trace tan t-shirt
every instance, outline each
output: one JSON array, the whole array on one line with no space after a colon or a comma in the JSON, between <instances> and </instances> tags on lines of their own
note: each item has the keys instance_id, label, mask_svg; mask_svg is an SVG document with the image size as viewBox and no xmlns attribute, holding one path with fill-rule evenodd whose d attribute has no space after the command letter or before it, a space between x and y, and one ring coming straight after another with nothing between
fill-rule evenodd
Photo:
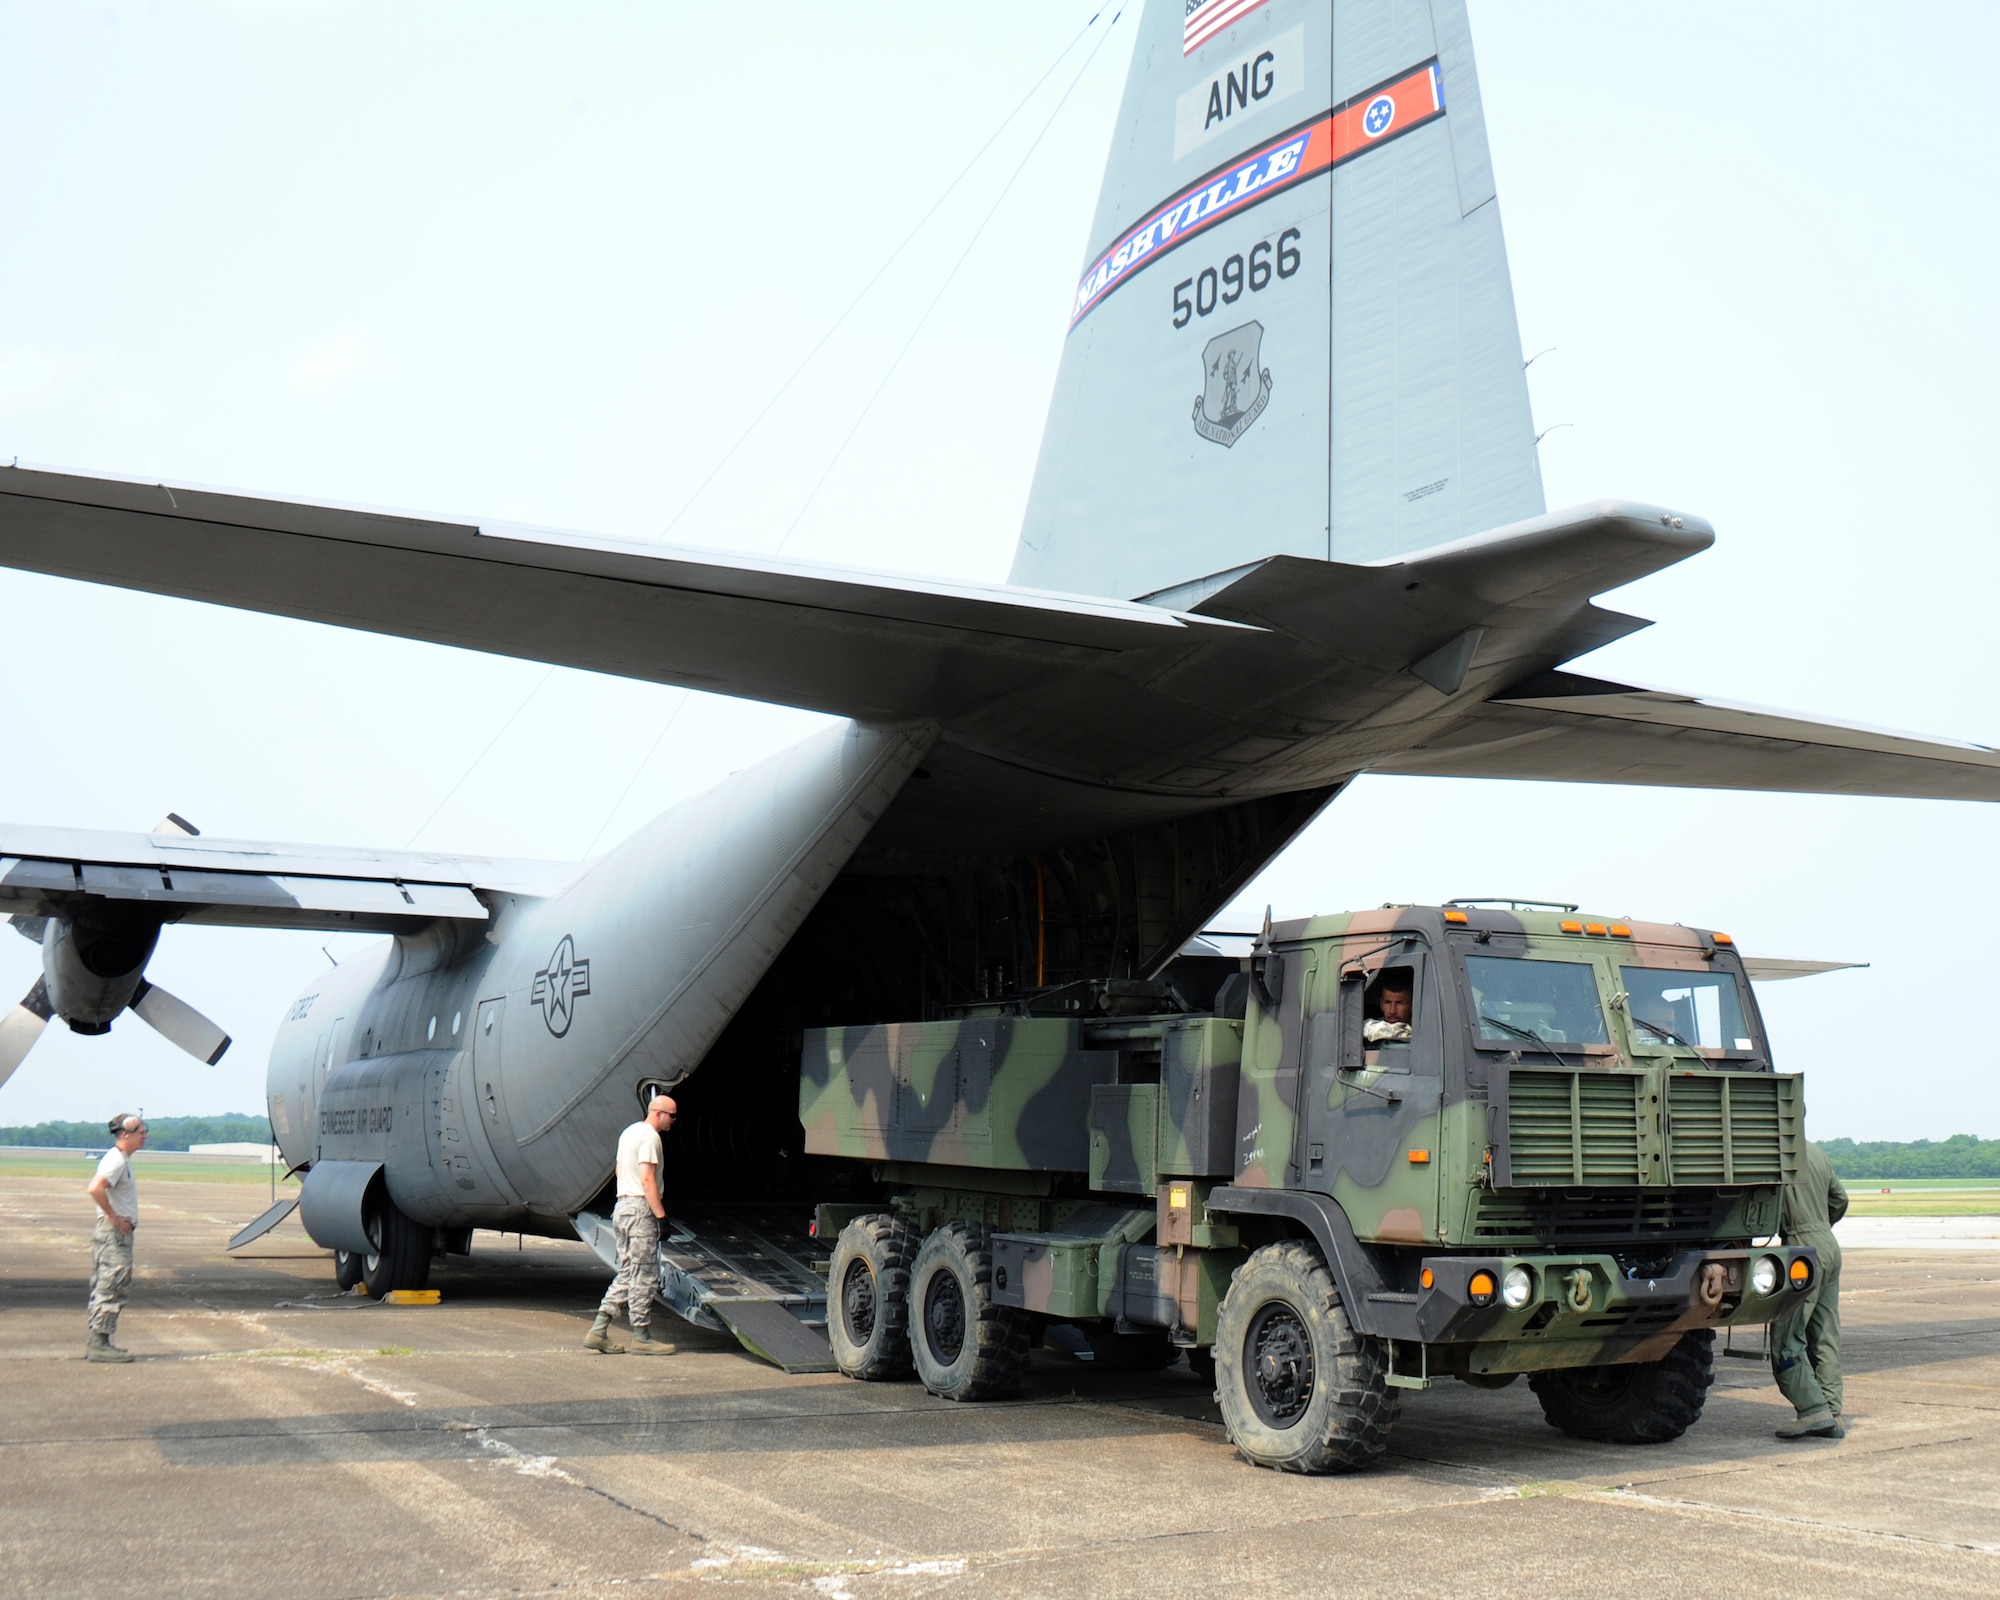
<instances>
[{"instance_id":1,"label":"tan t-shirt","mask_svg":"<svg viewBox=\"0 0 2000 1600\"><path fill-rule=\"evenodd\" d=\"M617 1146L616 1165L617 1195L621 1198L629 1197L644 1198L646 1193L640 1169L642 1164L653 1164L657 1183L662 1162L662 1143L660 1134L644 1119L629 1126L622 1132Z\"/></svg>"},{"instance_id":2,"label":"tan t-shirt","mask_svg":"<svg viewBox=\"0 0 2000 1600\"><path fill-rule=\"evenodd\" d=\"M100 1159L95 1176L107 1180L106 1199L113 1211L127 1220L137 1223L136 1181L127 1154L114 1146Z\"/></svg>"}]
</instances>

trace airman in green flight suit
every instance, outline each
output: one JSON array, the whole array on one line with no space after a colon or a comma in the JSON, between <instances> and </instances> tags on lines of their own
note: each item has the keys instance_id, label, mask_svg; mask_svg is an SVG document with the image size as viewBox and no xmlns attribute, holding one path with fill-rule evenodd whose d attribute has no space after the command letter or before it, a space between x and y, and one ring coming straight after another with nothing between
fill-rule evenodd
<instances>
[{"instance_id":1,"label":"airman in green flight suit","mask_svg":"<svg viewBox=\"0 0 2000 1600\"><path fill-rule=\"evenodd\" d=\"M1798 1177L1784 1189L1781 1226L1785 1243L1812 1247L1818 1252L1819 1272L1810 1289L1773 1324L1771 1350L1774 1379L1783 1394L1795 1406L1796 1416L1776 1429L1779 1438L1844 1437L1838 1296L1842 1256L1832 1228L1848 1211L1848 1195L1819 1145L1806 1140Z\"/></svg>"}]
</instances>

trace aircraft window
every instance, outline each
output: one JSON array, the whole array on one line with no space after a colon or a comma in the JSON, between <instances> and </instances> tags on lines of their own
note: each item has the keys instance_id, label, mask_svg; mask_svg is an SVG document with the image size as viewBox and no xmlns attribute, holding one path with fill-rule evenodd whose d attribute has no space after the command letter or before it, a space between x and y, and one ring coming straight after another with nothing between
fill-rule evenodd
<instances>
[{"instance_id":1,"label":"aircraft window","mask_svg":"<svg viewBox=\"0 0 2000 1600\"><path fill-rule=\"evenodd\" d=\"M1466 966L1474 997L1476 1042L1489 1046L1508 1046L1528 1042L1577 1046L1609 1043L1592 964L1587 963L1467 956Z\"/></svg>"},{"instance_id":2,"label":"aircraft window","mask_svg":"<svg viewBox=\"0 0 2000 1600\"><path fill-rule=\"evenodd\" d=\"M427 1027L427 1041L434 1040L437 1029L437 1016L432 1016L429 1020Z\"/></svg>"},{"instance_id":3,"label":"aircraft window","mask_svg":"<svg viewBox=\"0 0 2000 1600\"><path fill-rule=\"evenodd\" d=\"M1622 967L1621 974L1635 1044L1641 1048L1678 1046L1746 1054L1755 1048L1735 977L1727 972Z\"/></svg>"},{"instance_id":4,"label":"aircraft window","mask_svg":"<svg viewBox=\"0 0 2000 1600\"><path fill-rule=\"evenodd\" d=\"M451 1032L454 1037L457 1036L460 1031L462 1019L462 1012L455 1011L452 1019L451 1028Z\"/></svg>"}]
</instances>

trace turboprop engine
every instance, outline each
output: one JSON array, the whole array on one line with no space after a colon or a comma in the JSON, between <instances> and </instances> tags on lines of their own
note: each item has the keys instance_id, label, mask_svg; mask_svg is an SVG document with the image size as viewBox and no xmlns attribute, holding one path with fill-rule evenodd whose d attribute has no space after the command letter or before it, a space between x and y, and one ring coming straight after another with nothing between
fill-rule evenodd
<instances>
[{"instance_id":1,"label":"turboprop engine","mask_svg":"<svg viewBox=\"0 0 2000 1600\"><path fill-rule=\"evenodd\" d=\"M17 932L42 946L43 974L0 1024L0 1085L19 1067L52 1017L60 1017L73 1032L94 1036L108 1032L114 1019L128 1009L175 1045L209 1065L218 1061L231 1042L228 1035L198 1011L145 978L145 969L156 948L163 920L147 913L109 910L74 919L56 916L10 918ZM157 830L193 835L198 831L171 813Z\"/></svg>"}]
</instances>

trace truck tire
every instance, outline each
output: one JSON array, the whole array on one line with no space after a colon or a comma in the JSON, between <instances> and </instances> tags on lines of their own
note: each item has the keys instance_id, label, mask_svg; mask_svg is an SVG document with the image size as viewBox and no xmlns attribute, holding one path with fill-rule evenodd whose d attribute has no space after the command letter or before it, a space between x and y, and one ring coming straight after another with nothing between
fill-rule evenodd
<instances>
[{"instance_id":1,"label":"truck tire","mask_svg":"<svg viewBox=\"0 0 2000 1600\"><path fill-rule=\"evenodd\" d=\"M336 1249L334 1253L335 1276L337 1287L343 1292L350 1292L363 1279L364 1257L358 1252Z\"/></svg>"},{"instance_id":2,"label":"truck tire","mask_svg":"<svg viewBox=\"0 0 2000 1600\"><path fill-rule=\"evenodd\" d=\"M1324 1474L1359 1469L1381 1457L1400 1408L1400 1394L1388 1385L1388 1352L1383 1340L1355 1334L1326 1266L1308 1244L1294 1240L1260 1247L1238 1271L1218 1310L1213 1351L1217 1399L1230 1440L1250 1463L1283 1471Z\"/></svg>"},{"instance_id":3,"label":"truck tire","mask_svg":"<svg viewBox=\"0 0 2000 1600\"><path fill-rule=\"evenodd\" d=\"M1027 1313L992 1302L993 1264L989 1228L960 1220L936 1229L923 1242L912 1267L909 1295L911 1353L917 1375L931 1393L958 1402L1009 1397L1017 1393L1028 1362L1032 1324Z\"/></svg>"},{"instance_id":4,"label":"truck tire","mask_svg":"<svg viewBox=\"0 0 2000 1600\"><path fill-rule=\"evenodd\" d=\"M378 1250L364 1256L362 1278L369 1296L378 1300L393 1290L421 1289L427 1286L433 1252L434 1230L417 1224L385 1197L378 1212L369 1219L369 1233Z\"/></svg>"},{"instance_id":5,"label":"truck tire","mask_svg":"<svg viewBox=\"0 0 2000 1600\"><path fill-rule=\"evenodd\" d=\"M1713 1377L1713 1330L1688 1331L1665 1357L1654 1362L1543 1371L1530 1374L1529 1383L1551 1425L1575 1437L1614 1444L1656 1444L1677 1439L1700 1418Z\"/></svg>"},{"instance_id":6,"label":"truck tire","mask_svg":"<svg viewBox=\"0 0 2000 1600\"><path fill-rule=\"evenodd\" d=\"M846 1376L867 1382L907 1378L912 1366L909 1330L910 1269L918 1246L915 1231L906 1221L888 1214L868 1214L850 1221L838 1236L829 1266L827 1334L836 1365Z\"/></svg>"}]
</instances>

